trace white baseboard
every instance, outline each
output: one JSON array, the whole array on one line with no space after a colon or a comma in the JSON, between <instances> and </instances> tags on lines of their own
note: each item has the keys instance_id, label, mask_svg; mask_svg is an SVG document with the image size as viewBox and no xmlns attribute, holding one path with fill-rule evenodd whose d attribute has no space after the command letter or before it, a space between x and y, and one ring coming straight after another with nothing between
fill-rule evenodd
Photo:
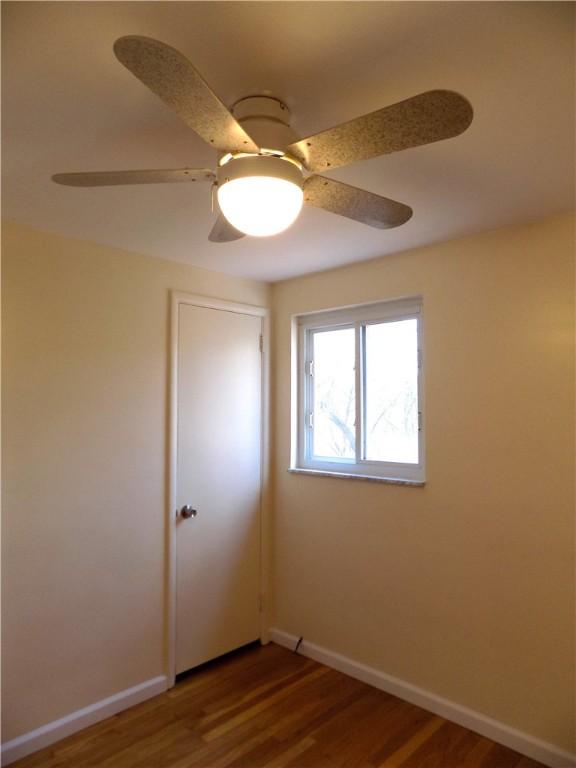
<instances>
[{"instance_id":1,"label":"white baseboard","mask_svg":"<svg viewBox=\"0 0 576 768\"><path fill-rule=\"evenodd\" d=\"M124 690L45 725L39 728L24 734L2 745L2 766L6 766L19 759L27 756L57 741L128 708L142 702L167 690L167 678L163 676L158 676L133 687Z\"/></svg>"},{"instance_id":2,"label":"white baseboard","mask_svg":"<svg viewBox=\"0 0 576 768\"><path fill-rule=\"evenodd\" d=\"M574 768L576 764L576 756L498 721L397 678L391 676L341 655L328 649L304 640L299 647L299 653L402 699L423 708L544 764L552 768ZM270 628L270 638L273 642L291 649L295 648L298 638L279 629Z\"/></svg>"}]
</instances>

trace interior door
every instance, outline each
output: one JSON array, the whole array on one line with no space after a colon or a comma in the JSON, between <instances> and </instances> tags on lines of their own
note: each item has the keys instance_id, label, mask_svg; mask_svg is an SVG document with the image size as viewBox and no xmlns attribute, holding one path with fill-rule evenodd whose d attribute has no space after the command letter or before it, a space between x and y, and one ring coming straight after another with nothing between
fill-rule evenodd
<instances>
[{"instance_id":1,"label":"interior door","mask_svg":"<svg viewBox=\"0 0 576 768\"><path fill-rule=\"evenodd\" d=\"M176 497L179 513L176 519L176 674L259 638L261 447L261 350L262 316L179 303L177 365L177 430Z\"/></svg>"}]
</instances>

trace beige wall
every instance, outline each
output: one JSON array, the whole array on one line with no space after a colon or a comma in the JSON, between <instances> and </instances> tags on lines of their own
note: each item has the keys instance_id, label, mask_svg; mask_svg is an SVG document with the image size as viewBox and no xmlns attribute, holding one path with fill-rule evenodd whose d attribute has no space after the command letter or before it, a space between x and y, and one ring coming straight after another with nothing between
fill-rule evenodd
<instances>
[{"instance_id":1,"label":"beige wall","mask_svg":"<svg viewBox=\"0 0 576 768\"><path fill-rule=\"evenodd\" d=\"M521 228L498 231L275 285L276 322L274 392L276 403L275 625L569 749L573 682L573 364L573 220L563 217ZM4 629L4 741L163 672L164 494L168 290L176 289L256 304L267 304L267 288L260 284L10 225L3 231ZM424 296L426 372L428 483L420 488L289 475L290 317L292 313L416 294Z\"/></svg>"},{"instance_id":2,"label":"beige wall","mask_svg":"<svg viewBox=\"0 0 576 768\"><path fill-rule=\"evenodd\" d=\"M573 528L574 501L573 218L561 217L514 229L496 231L274 285L275 318L276 477L275 562L276 626L485 714L566 749L572 748L574 677ZM288 474L290 437L290 318L293 313L412 295L423 295L428 483L420 488Z\"/></svg>"},{"instance_id":3,"label":"beige wall","mask_svg":"<svg viewBox=\"0 0 576 768\"><path fill-rule=\"evenodd\" d=\"M3 233L3 432L3 555L4 597L3 742L164 672L163 646L166 424L169 290L175 289L260 305L267 305L268 289L262 284L6 224Z\"/></svg>"}]
</instances>

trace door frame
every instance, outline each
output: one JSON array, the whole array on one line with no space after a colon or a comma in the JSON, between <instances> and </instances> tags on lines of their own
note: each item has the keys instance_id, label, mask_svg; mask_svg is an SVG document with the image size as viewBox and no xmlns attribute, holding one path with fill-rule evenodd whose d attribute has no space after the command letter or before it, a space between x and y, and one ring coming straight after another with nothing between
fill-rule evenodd
<instances>
[{"instance_id":1,"label":"door frame","mask_svg":"<svg viewBox=\"0 0 576 768\"><path fill-rule=\"evenodd\" d=\"M270 460L269 401L270 357L270 313L266 307L238 303L205 296L177 291L170 291L170 317L168 427L166 524L165 627L165 665L169 689L174 685L176 674L176 522L177 506L178 390L179 309L184 304L241 314L261 317L261 419L260 506L260 641L264 644L268 643L269 575L269 544L270 494L269 472Z\"/></svg>"}]
</instances>

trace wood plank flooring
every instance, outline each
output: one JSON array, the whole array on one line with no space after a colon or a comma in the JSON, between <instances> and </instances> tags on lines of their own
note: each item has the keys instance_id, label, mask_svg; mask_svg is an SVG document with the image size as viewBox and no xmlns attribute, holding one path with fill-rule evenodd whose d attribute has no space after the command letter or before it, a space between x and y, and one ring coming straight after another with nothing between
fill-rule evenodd
<instances>
[{"instance_id":1,"label":"wood plank flooring","mask_svg":"<svg viewBox=\"0 0 576 768\"><path fill-rule=\"evenodd\" d=\"M280 647L273 644L247 648L209 664L189 674L170 691L134 707L13 764L14 768L281 768L543 768L538 763L433 714Z\"/></svg>"}]
</instances>

